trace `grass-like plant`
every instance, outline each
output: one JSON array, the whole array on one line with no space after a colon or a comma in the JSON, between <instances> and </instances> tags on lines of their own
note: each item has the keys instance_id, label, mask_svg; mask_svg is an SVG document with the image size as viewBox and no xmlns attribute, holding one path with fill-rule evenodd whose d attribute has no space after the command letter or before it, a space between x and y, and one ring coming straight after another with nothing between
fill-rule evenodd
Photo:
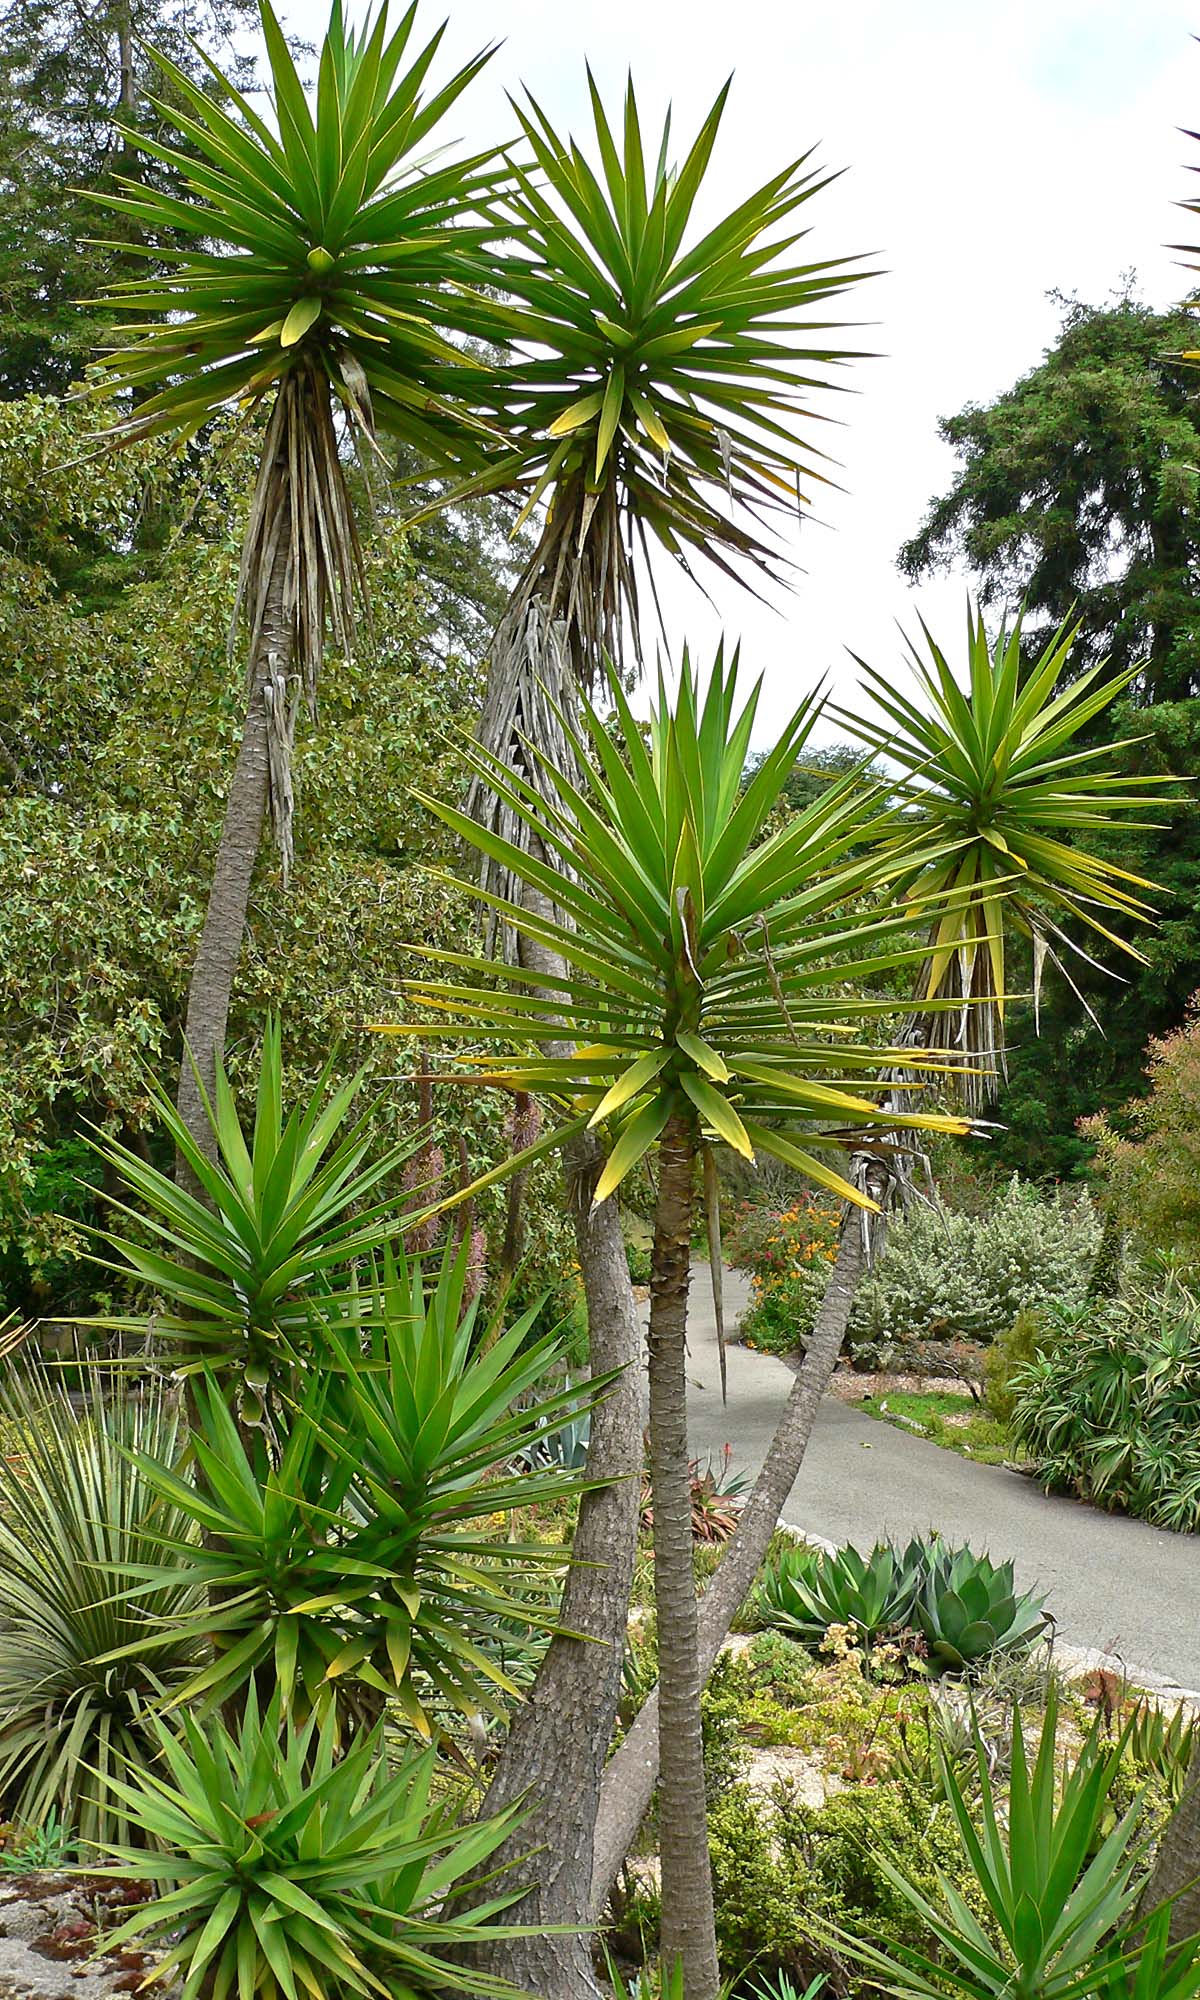
<instances>
[{"instance_id":1,"label":"grass-like plant","mask_svg":"<svg viewBox=\"0 0 1200 2000\"><path fill-rule=\"evenodd\" d=\"M457 1914L451 1901L456 1883L484 1866L515 1820L512 1812L463 1827L431 1801L434 1754L409 1755L390 1769L382 1731L362 1738L339 1758L332 1724L285 1725L277 1700L261 1712L252 1691L237 1735L185 1715L180 1736L160 1720L153 1725L160 1762L122 1788L130 1823L162 1852L113 1847L123 1874L160 1884L161 1893L122 1924L106 1945L148 1941L166 1947L158 1976L182 1975L183 2000L205 1993L213 2000L296 2000L307 1994L325 2000L407 2000L450 1984L463 1993L513 1993L513 1988L446 1963L446 1951L497 1929L495 1918L508 1899L501 1893Z\"/></svg>"},{"instance_id":2,"label":"grass-like plant","mask_svg":"<svg viewBox=\"0 0 1200 2000\"><path fill-rule=\"evenodd\" d=\"M145 1461L166 1467L176 1458L178 1418L167 1393L155 1386L109 1399L93 1374L80 1414L52 1367L20 1351L5 1358L0 1383L0 1415L11 1443L0 1461L0 1800L6 1817L33 1828L61 1822L88 1843L129 1837L126 1808L114 1782L151 1762L158 1749L149 1715L196 1671L203 1656L202 1601L195 1578L164 1568L155 1587L134 1597L114 1585L131 1567L159 1561L162 1533L190 1553L194 1529L188 1514L166 1504L143 1468Z\"/></svg>"},{"instance_id":3,"label":"grass-like plant","mask_svg":"<svg viewBox=\"0 0 1200 2000\"><path fill-rule=\"evenodd\" d=\"M1200 1292L1171 1273L1164 1279L1125 1286L1118 1298L1100 1302L1086 1315L1050 1314L1041 1353L1013 1378L1012 1436L1048 1487L1067 1490L1103 1506L1122 1509L1180 1533L1200 1530Z\"/></svg>"},{"instance_id":4,"label":"grass-like plant","mask_svg":"<svg viewBox=\"0 0 1200 2000\"><path fill-rule=\"evenodd\" d=\"M863 1938L838 1932L838 1946L888 1992L918 2000L1077 2000L1103 1992L1182 2000L1200 1990L1200 1958L1194 1941L1168 1962L1161 1918L1146 1931L1137 1913L1146 1851L1139 1798L1103 1833L1111 1814L1110 1798L1126 1749L1127 1732L1106 1740L1099 1717L1077 1757L1060 1779L1058 1695L1052 1685L1032 1764L1019 1711L1014 1708L1011 1771L1005 1800L981 1741L977 1745L971 1798L962 1773L941 1755L941 1780L958 1836L988 1908L989 1922L981 1923L947 1882L935 1903L907 1878L901 1856L877 1855L877 1864L904 1901L917 1913L937 1947L937 1957L901 1945L885 1952Z\"/></svg>"}]
</instances>

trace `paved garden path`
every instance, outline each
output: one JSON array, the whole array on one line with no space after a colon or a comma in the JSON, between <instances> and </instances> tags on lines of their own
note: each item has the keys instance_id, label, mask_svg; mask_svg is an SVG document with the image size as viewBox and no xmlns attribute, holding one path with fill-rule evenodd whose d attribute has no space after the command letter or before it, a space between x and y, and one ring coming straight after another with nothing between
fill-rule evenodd
<instances>
[{"instance_id":1,"label":"paved garden path","mask_svg":"<svg viewBox=\"0 0 1200 2000\"><path fill-rule=\"evenodd\" d=\"M784 1516L789 1525L866 1549L881 1535L907 1536L933 1527L999 1559L1013 1558L1019 1582L1045 1586L1063 1638L1077 1645L1102 1649L1158 1678L1200 1691L1200 1536L1178 1535L1065 1498L1048 1496L1022 1474L973 1462L826 1397ZM735 1345L728 1348L729 1398L722 1407L710 1278L706 1265L693 1266L689 1335L689 1424L695 1453L716 1458L728 1440L736 1471L754 1474L763 1460L794 1377L784 1362ZM747 1281L740 1273L725 1273L725 1321L731 1328L747 1299Z\"/></svg>"}]
</instances>

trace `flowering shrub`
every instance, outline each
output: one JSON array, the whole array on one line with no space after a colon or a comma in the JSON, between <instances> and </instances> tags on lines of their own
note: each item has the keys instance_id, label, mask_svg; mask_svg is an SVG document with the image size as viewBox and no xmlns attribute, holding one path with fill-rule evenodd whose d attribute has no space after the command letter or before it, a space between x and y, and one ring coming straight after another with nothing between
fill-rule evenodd
<instances>
[{"instance_id":1,"label":"flowering shrub","mask_svg":"<svg viewBox=\"0 0 1200 2000\"><path fill-rule=\"evenodd\" d=\"M741 1337L747 1345L772 1353L789 1353L803 1348L826 1288L830 1264L836 1256L839 1219L836 1208L807 1196L782 1209L751 1203L742 1204L725 1231L725 1246L730 1262L751 1273L751 1305L741 1321Z\"/></svg>"},{"instance_id":2,"label":"flowering shrub","mask_svg":"<svg viewBox=\"0 0 1200 2000\"><path fill-rule=\"evenodd\" d=\"M851 1357L859 1367L887 1367L921 1359L921 1345L935 1347L940 1365L959 1373L948 1361L966 1342L987 1343L1009 1329L1022 1309L1082 1303L1100 1238L1100 1220L1088 1195L1045 1194L1014 1176L985 1214L967 1213L920 1204L890 1224L884 1255L859 1288L847 1338ZM751 1304L740 1324L745 1343L778 1354L802 1349L822 1299L837 1246L839 1218L835 1208L809 1196L781 1209L747 1203L736 1212L725 1234L729 1261L752 1273Z\"/></svg>"}]
</instances>

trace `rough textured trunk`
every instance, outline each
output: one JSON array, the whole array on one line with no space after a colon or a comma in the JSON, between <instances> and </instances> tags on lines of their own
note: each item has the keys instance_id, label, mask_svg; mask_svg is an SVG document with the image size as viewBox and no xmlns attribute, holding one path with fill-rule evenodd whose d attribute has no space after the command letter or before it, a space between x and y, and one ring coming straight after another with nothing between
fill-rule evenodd
<instances>
[{"instance_id":1,"label":"rough textured trunk","mask_svg":"<svg viewBox=\"0 0 1200 2000\"><path fill-rule=\"evenodd\" d=\"M819 1406L837 1361L866 1258L860 1215L853 1211L842 1226L838 1253L806 1352L761 1472L742 1510L737 1529L698 1607L699 1673L706 1682L737 1612L753 1583L801 1465ZM605 1772L595 1835L591 1914L599 1922L611 1890L649 1804L659 1774L661 1681L659 1692L649 1698Z\"/></svg>"},{"instance_id":2,"label":"rough textured trunk","mask_svg":"<svg viewBox=\"0 0 1200 2000\"><path fill-rule=\"evenodd\" d=\"M291 637L285 613L286 548L279 547L260 636L250 666L246 716L215 861L205 919L189 983L177 1107L191 1134L211 1157L216 1149L198 1088L196 1072L210 1097L214 1086L216 1061L223 1052L233 983L241 953L253 877L267 816L269 779L268 701L282 698L288 669Z\"/></svg>"},{"instance_id":3,"label":"rough textured trunk","mask_svg":"<svg viewBox=\"0 0 1200 2000\"><path fill-rule=\"evenodd\" d=\"M587 1472L614 1484L582 1495L560 1617L564 1630L552 1640L528 1699L516 1712L484 1804L489 1812L524 1798L531 1814L489 1863L489 1870L509 1863L505 1886L528 1888L504 1920L533 1926L586 1925L592 1875L593 1835L604 1765L616 1717L639 1518L642 1427L638 1369L642 1339L615 1199L593 1208L591 1198L604 1153L595 1135L582 1134L567 1149L564 1165L587 1308L591 1370L596 1374L625 1371L592 1416ZM600 2000L587 1931L504 1940L471 1952L471 1963L547 2000ZM563 973L562 962L525 940L521 956L532 972Z\"/></svg>"},{"instance_id":4,"label":"rough textured trunk","mask_svg":"<svg viewBox=\"0 0 1200 2000\"><path fill-rule=\"evenodd\" d=\"M1154 1867L1140 1902L1141 1913L1146 1916L1168 1898L1174 1897L1169 1929L1172 1944L1200 1933L1200 1743L1191 1755L1187 1784L1182 1798L1164 1830Z\"/></svg>"},{"instance_id":5,"label":"rough textured trunk","mask_svg":"<svg viewBox=\"0 0 1200 2000\"><path fill-rule=\"evenodd\" d=\"M664 1970L681 1964L686 2000L716 2000L719 1986L707 1828L700 1704L702 1681L698 1649L686 1400L686 1329L696 1139L692 1118L676 1112L669 1121L660 1141L649 1325L649 1398L655 1594L659 1657L659 1702L662 1719L660 1840L661 1896L661 1951Z\"/></svg>"}]
</instances>

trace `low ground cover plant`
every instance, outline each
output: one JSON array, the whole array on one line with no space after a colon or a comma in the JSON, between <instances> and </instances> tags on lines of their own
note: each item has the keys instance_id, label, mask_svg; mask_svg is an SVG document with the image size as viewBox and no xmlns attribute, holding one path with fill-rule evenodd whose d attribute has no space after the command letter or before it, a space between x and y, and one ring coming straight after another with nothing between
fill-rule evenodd
<instances>
[{"instance_id":1,"label":"low ground cover plant","mask_svg":"<svg viewBox=\"0 0 1200 2000\"><path fill-rule=\"evenodd\" d=\"M982 1463L1003 1463L1012 1455L1006 1426L969 1391L889 1389L885 1395L865 1397L860 1406L864 1412L926 1437L934 1443Z\"/></svg>"},{"instance_id":2,"label":"low ground cover plant","mask_svg":"<svg viewBox=\"0 0 1200 2000\"><path fill-rule=\"evenodd\" d=\"M1120 1509L1182 1533L1200 1531L1200 1296L1192 1285L1170 1272L1128 1281L1117 1296L1076 1314L1051 1313L1043 1351L1015 1374L1012 1435L1048 1488L1069 1491L1104 1507Z\"/></svg>"}]
</instances>

